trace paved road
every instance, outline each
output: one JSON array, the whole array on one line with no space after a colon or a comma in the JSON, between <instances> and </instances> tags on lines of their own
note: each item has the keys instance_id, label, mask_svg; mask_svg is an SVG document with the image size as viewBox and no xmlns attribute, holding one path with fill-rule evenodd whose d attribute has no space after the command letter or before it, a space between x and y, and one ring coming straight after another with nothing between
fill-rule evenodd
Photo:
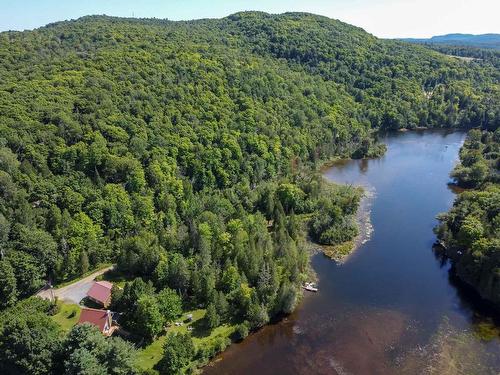
<instances>
[{"instance_id":1,"label":"paved road","mask_svg":"<svg viewBox=\"0 0 500 375\"><path fill-rule=\"evenodd\" d=\"M110 266L94 273L86 277L66 286L59 288L53 290L53 295L58 298L67 302L74 303L78 304L83 298L85 298L88 291L94 283L95 278L113 268L113 266ZM42 298L49 299L51 298L51 289L41 291L36 295Z\"/></svg>"}]
</instances>

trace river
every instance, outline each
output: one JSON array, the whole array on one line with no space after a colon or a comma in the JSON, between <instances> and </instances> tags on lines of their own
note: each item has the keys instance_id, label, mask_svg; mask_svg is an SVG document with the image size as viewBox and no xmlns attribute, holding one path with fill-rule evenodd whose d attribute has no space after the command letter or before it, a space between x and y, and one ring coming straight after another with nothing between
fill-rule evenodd
<instances>
[{"instance_id":1,"label":"river","mask_svg":"<svg viewBox=\"0 0 500 375\"><path fill-rule=\"evenodd\" d=\"M388 152L379 159L342 161L325 171L324 177L334 182L361 185L370 193L368 205L373 232L368 240L343 264L338 264L321 254L312 256L312 265L318 276L319 293L308 293L294 313L279 323L267 326L238 344L234 344L205 368L204 374L361 374L500 374L500 338L495 313L466 288L457 284L449 272L450 264L432 252L437 213L449 210L455 195L448 185L450 172L458 159L458 151L466 135L460 132L421 131L389 134L380 140L388 145Z\"/></svg>"}]
</instances>

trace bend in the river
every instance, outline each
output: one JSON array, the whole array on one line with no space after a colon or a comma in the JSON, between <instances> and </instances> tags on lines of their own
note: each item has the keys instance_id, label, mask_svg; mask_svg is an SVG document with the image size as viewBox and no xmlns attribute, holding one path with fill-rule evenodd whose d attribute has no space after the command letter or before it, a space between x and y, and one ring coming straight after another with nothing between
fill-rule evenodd
<instances>
[{"instance_id":1,"label":"bend in the river","mask_svg":"<svg viewBox=\"0 0 500 375\"><path fill-rule=\"evenodd\" d=\"M437 257L432 250L436 214L448 210L454 200L454 194L448 186L450 172L457 160L458 152L466 134L427 131L389 134L383 140L388 146L388 153L380 159L370 160L344 161L325 171L325 177L335 182L362 185L369 188L374 195L371 204L371 221L374 230L369 241L363 244L345 264L339 265L319 253L311 260L319 278L319 293L308 295L295 313L280 323L266 327L239 344L233 345L204 370L206 374L413 374L422 373L451 374L449 364L454 363L464 373L495 374L500 372L500 340L497 335L486 339L480 335L481 331L498 329L492 322L492 312L479 301L476 296L457 286L450 275L448 262Z\"/></svg>"}]
</instances>

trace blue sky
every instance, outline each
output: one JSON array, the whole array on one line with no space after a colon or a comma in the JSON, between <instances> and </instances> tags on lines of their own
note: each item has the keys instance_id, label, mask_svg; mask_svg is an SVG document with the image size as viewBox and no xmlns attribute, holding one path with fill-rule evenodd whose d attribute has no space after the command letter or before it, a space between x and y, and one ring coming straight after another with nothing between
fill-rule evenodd
<instances>
[{"instance_id":1,"label":"blue sky","mask_svg":"<svg viewBox=\"0 0 500 375\"><path fill-rule=\"evenodd\" d=\"M273 13L281 13L287 11L306 11L338 19L362 27L369 32L380 37L425 37L453 32L472 33L500 33L500 0L314 0L304 1L288 0L257 0L251 1L229 0L64 0L0 0L0 31L31 29L56 21L72 19L91 14L104 14L118 16L125 16L167 18L172 20L223 17L235 12L245 10L261 10Z\"/></svg>"}]
</instances>

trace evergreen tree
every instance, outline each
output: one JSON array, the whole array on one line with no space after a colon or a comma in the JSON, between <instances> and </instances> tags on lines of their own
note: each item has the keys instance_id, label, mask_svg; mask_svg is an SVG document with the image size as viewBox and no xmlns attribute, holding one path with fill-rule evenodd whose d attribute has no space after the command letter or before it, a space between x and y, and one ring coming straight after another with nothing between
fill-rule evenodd
<instances>
[{"instance_id":1,"label":"evergreen tree","mask_svg":"<svg viewBox=\"0 0 500 375\"><path fill-rule=\"evenodd\" d=\"M204 318L205 324L207 328L212 329L218 327L220 324L220 317L218 313L214 304L210 303L206 309L206 313Z\"/></svg>"},{"instance_id":2,"label":"evergreen tree","mask_svg":"<svg viewBox=\"0 0 500 375\"><path fill-rule=\"evenodd\" d=\"M11 306L16 302L18 293L17 292L17 284L13 268L7 260L0 260L0 308L3 308Z\"/></svg>"},{"instance_id":3,"label":"evergreen tree","mask_svg":"<svg viewBox=\"0 0 500 375\"><path fill-rule=\"evenodd\" d=\"M266 310L265 306L256 303L252 303L249 308L247 314L247 318L252 329L256 329L262 327L269 322L269 316Z\"/></svg>"},{"instance_id":4,"label":"evergreen tree","mask_svg":"<svg viewBox=\"0 0 500 375\"><path fill-rule=\"evenodd\" d=\"M215 302L215 308L220 318L220 322L222 323L227 322L230 317L230 311L229 304L223 292L219 291L216 295Z\"/></svg>"},{"instance_id":5,"label":"evergreen tree","mask_svg":"<svg viewBox=\"0 0 500 375\"><path fill-rule=\"evenodd\" d=\"M86 251L82 251L80 254L80 272L81 274L85 274L89 269L89 260Z\"/></svg>"}]
</instances>

